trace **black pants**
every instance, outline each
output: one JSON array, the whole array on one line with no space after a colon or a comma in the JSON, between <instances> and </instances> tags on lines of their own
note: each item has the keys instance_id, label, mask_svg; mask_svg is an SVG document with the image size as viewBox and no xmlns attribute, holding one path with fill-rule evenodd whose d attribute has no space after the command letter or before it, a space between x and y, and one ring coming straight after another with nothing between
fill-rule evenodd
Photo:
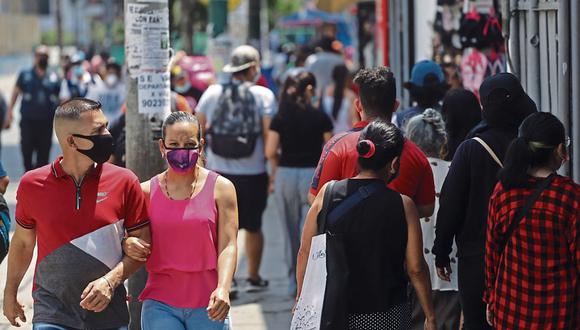
<instances>
[{"instance_id":1,"label":"black pants","mask_svg":"<svg viewBox=\"0 0 580 330\"><path fill-rule=\"evenodd\" d=\"M52 144L53 128L53 120L38 120L22 119L20 123L21 135L21 146L22 154L25 170L28 171L48 164ZM33 161L33 157L36 152L35 162Z\"/></svg>"},{"instance_id":2,"label":"black pants","mask_svg":"<svg viewBox=\"0 0 580 330\"><path fill-rule=\"evenodd\" d=\"M488 324L486 320L486 306L483 300L483 296L485 284L485 260L483 255L479 256L467 257L458 258L458 281L461 305L464 316L464 330L489 330L493 329Z\"/></svg>"}]
</instances>

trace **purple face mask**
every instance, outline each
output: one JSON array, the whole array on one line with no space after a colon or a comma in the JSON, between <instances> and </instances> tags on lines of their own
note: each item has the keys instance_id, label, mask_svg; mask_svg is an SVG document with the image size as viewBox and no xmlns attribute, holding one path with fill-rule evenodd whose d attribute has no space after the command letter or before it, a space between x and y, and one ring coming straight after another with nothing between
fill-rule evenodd
<instances>
[{"instance_id":1,"label":"purple face mask","mask_svg":"<svg viewBox=\"0 0 580 330\"><path fill-rule=\"evenodd\" d=\"M199 149L173 149L167 151L167 159L168 163L175 172L182 173L190 172L189 171L196 166L199 156Z\"/></svg>"}]
</instances>

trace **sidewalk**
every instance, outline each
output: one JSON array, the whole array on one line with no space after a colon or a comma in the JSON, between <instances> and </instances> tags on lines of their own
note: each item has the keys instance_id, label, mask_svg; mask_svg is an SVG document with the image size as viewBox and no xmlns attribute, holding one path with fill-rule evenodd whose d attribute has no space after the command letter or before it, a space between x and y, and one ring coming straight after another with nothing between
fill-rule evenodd
<instances>
[{"instance_id":1,"label":"sidewalk","mask_svg":"<svg viewBox=\"0 0 580 330\"><path fill-rule=\"evenodd\" d=\"M270 290L260 293L245 293L241 292L238 299L232 302L231 316L234 330L285 330L289 329L291 317L290 311L294 301L294 297L289 297L287 293L288 280L286 275L287 269L284 260L284 238L281 221L276 215L276 208L271 198L263 218L265 239L265 246L261 272L262 276L270 281ZM17 185L23 173L19 144L19 137L18 118L15 118L15 123L10 130L2 132L2 161L11 179L11 183L5 196L11 209L12 218L13 220ZM0 330L7 329L32 329L31 323L32 315L32 299L31 295L33 274L33 266L31 266L25 276L19 291L20 302L26 306L27 323L20 328L11 327L6 319L0 315ZM239 265L235 276L241 281L246 277L245 257L242 256L243 246L243 232L238 236L240 254ZM16 78L15 74L10 75L0 75L0 92L8 97ZM0 289L2 293L5 285L7 263L6 259L0 266ZM54 144L52 154L53 159L58 153L58 147ZM18 115L17 109L14 115Z\"/></svg>"}]
</instances>

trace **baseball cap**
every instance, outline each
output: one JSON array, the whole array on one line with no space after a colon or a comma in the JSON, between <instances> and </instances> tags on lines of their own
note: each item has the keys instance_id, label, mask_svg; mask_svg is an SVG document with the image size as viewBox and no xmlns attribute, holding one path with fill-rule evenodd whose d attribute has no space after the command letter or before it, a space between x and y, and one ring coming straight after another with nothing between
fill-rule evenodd
<instances>
[{"instance_id":1,"label":"baseball cap","mask_svg":"<svg viewBox=\"0 0 580 330\"><path fill-rule=\"evenodd\" d=\"M535 103L524 90L518 78L514 75L510 73L500 73L486 78L480 87L480 99L483 109L483 114L485 118L492 122L502 122L505 124L518 125L529 115L537 111L537 107Z\"/></svg>"},{"instance_id":2,"label":"baseball cap","mask_svg":"<svg viewBox=\"0 0 580 330\"><path fill-rule=\"evenodd\" d=\"M436 62L429 60L422 60L424 61L417 62L414 66L411 73L411 80L405 85L413 85L419 87L423 87L430 82L428 78L429 76L433 76L437 79L436 83L441 83L445 81L445 77L443 72L440 66Z\"/></svg>"},{"instance_id":3,"label":"baseball cap","mask_svg":"<svg viewBox=\"0 0 580 330\"><path fill-rule=\"evenodd\" d=\"M254 64L258 64L260 60L260 56L258 52L254 47L248 45L244 45L238 47L233 51L230 59L230 63L224 66L223 71L227 73L234 73L239 72L245 70L249 68Z\"/></svg>"}]
</instances>

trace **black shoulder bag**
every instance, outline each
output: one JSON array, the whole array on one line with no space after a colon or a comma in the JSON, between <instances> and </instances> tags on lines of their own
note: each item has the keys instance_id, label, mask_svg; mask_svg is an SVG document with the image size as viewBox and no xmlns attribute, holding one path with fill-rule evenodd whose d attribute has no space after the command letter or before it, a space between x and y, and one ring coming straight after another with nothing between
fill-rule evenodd
<instances>
[{"instance_id":1,"label":"black shoulder bag","mask_svg":"<svg viewBox=\"0 0 580 330\"><path fill-rule=\"evenodd\" d=\"M354 207L370 196L379 191L380 188L386 185L382 182L374 182L361 187L354 193L348 196L329 212L329 208L333 198L333 191L336 181L332 181L327 185L323 201L323 205L317 220L319 234L326 233L326 257L327 272L326 287L321 318L320 330L338 330L347 328L347 289L349 272L343 236L329 231L327 226L337 222Z\"/></svg>"}]
</instances>

